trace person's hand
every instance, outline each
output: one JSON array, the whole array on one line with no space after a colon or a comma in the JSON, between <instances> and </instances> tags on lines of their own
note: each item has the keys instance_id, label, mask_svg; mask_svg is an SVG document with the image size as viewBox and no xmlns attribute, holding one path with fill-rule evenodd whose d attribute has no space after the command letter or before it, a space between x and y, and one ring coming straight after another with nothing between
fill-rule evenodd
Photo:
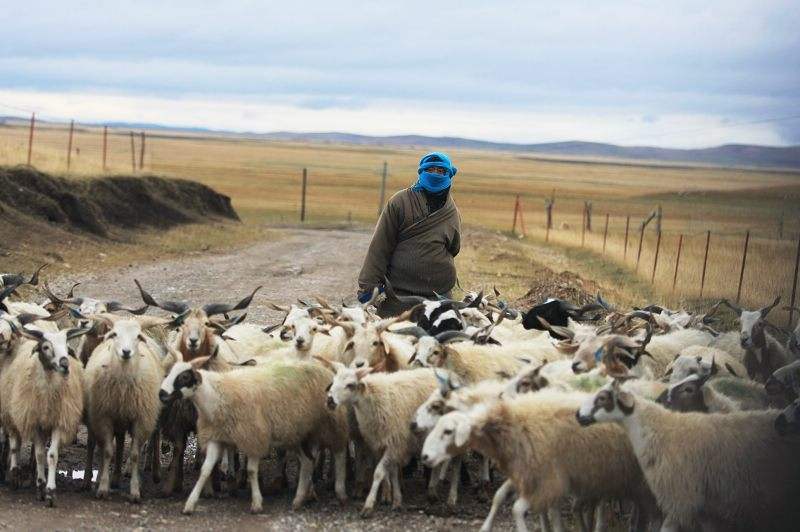
<instances>
[{"instance_id":1,"label":"person's hand","mask_svg":"<svg viewBox=\"0 0 800 532\"><path fill-rule=\"evenodd\" d=\"M365 304L370 301L370 300L372 296L372 289L366 289L362 290L357 291L357 298L360 304Z\"/></svg>"}]
</instances>

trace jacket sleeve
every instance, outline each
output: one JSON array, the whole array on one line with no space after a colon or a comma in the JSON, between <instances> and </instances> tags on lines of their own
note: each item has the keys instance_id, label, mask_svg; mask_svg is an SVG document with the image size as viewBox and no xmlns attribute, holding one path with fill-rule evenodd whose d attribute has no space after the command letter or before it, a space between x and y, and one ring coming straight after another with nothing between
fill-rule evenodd
<instances>
[{"instance_id":1,"label":"jacket sleeve","mask_svg":"<svg viewBox=\"0 0 800 532\"><path fill-rule=\"evenodd\" d=\"M452 257L456 257L460 251L460 244L461 246L460 237L460 227L454 233L452 240L448 244L447 251Z\"/></svg>"},{"instance_id":2,"label":"jacket sleeve","mask_svg":"<svg viewBox=\"0 0 800 532\"><path fill-rule=\"evenodd\" d=\"M390 202L383 211L377 225L370 244L361 270L358 279L360 290L371 289L376 286L383 284L389 263L397 244L400 223L399 218L399 213L395 205Z\"/></svg>"}]
</instances>

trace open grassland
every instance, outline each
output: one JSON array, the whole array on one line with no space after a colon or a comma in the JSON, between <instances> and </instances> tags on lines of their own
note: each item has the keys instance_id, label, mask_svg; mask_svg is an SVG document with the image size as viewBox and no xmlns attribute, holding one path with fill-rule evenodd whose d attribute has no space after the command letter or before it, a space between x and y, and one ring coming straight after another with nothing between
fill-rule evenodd
<instances>
[{"instance_id":1,"label":"open grassland","mask_svg":"<svg viewBox=\"0 0 800 532\"><path fill-rule=\"evenodd\" d=\"M712 231L704 298L736 297L745 231L752 231L741 298L745 305L763 305L777 293L788 303L800 225L800 173L634 164L604 161L564 162L505 152L450 151L460 170L456 179L456 199L467 224L495 230L510 230L515 196L521 196L528 239L527 254L542 254L544 239L544 198L555 195L554 230L549 233L549 245L556 244L578 274L602 276L641 295L643 291L670 302L686 302L698 299L707 229ZM388 162L387 196L414 181L417 160L426 147L407 149L180 136L154 131L147 134L143 169L136 172L195 179L229 195L246 224L296 222L299 216L302 168L308 168L307 218L312 224L351 221L372 224L377 217L382 163ZM43 171L66 172L67 129L49 125L35 130L32 164ZM78 127L73 141L70 176L80 177L102 175L102 130ZM27 128L0 126L0 164L24 164L27 154ZM107 173L132 173L131 139L127 132L111 130L108 136ZM663 232L653 288L649 286L655 256L656 236L651 226L646 233L636 271L640 221L659 204L664 212ZM586 233L582 250L581 222L584 200L593 202L593 231ZM676 288L672 289L679 234L684 235ZM605 213L610 214L605 257L602 253ZM138 135L134 139L134 156L138 167L141 141ZM624 245L626 215L631 217L627 251ZM783 240L777 240L782 225Z\"/></svg>"}]
</instances>

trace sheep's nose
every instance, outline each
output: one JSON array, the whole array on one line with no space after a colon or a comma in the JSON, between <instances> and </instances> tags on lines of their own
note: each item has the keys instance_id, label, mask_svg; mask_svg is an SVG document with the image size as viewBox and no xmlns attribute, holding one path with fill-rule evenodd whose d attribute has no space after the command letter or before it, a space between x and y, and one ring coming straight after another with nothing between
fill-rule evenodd
<instances>
[{"instance_id":1,"label":"sheep's nose","mask_svg":"<svg viewBox=\"0 0 800 532\"><path fill-rule=\"evenodd\" d=\"M171 395L163 389L159 391L159 398L162 403L167 403Z\"/></svg>"},{"instance_id":2,"label":"sheep's nose","mask_svg":"<svg viewBox=\"0 0 800 532\"><path fill-rule=\"evenodd\" d=\"M580 373L580 362L574 362L571 367L574 374L575 373Z\"/></svg>"},{"instance_id":3,"label":"sheep's nose","mask_svg":"<svg viewBox=\"0 0 800 532\"><path fill-rule=\"evenodd\" d=\"M295 341L296 346L299 348L303 347L303 346L305 343L304 339L301 338L297 338Z\"/></svg>"},{"instance_id":4,"label":"sheep's nose","mask_svg":"<svg viewBox=\"0 0 800 532\"><path fill-rule=\"evenodd\" d=\"M332 396L328 396L327 399L327 405L329 409L334 410L336 407L336 403Z\"/></svg>"},{"instance_id":5,"label":"sheep's nose","mask_svg":"<svg viewBox=\"0 0 800 532\"><path fill-rule=\"evenodd\" d=\"M69 372L69 361L67 358L63 358L59 360L59 366L63 373L68 374Z\"/></svg>"},{"instance_id":6,"label":"sheep's nose","mask_svg":"<svg viewBox=\"0 0 800 532\"><path fill-rule=\"evenodd\" d=\"M421 457L422 461L425 465L430 465L430 458L428 454L424 453L423 453Z\"/></svg>"},{"instance_id":7,"label":"sheep's nose","mask_svg":"<svg viewBox=\"0 0 800 532\"><path fill-rule=\"evenodd\" d=\"M363 361L359 361L355 363L356 368L360 368L364 366L365 364L365 362Z\"/></svg>"},{"instance_id":8,"label":"sheep's nose","mask_svg":"<svg viewBox=\"0 0 800 532\"><path fill-rule=\"evenodd\" d=\"M131 356L131 350L129 349L123 349L122 352L122 357L125 359L129 359Z\"/></svg>"},{"instance_id":9,"label":"sheep's nose","mask_svg":"<svg viewBox=\"0 0 800 532\"><path fill-rule=\"evenodd\" d=\"M413 421L410 424L410 428L412 432L416 432L418 428L417 422Z\"/></svg>"}]
</instances>

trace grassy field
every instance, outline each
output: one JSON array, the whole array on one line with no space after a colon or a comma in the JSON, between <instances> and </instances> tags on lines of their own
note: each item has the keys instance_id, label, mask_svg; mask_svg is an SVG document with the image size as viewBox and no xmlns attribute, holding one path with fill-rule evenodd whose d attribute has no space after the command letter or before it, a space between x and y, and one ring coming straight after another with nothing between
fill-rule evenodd
<instances>
[{"instance_id":1,"label":"grassy field","mask_svg":"<svg viewBox=\"0 0 800 532\"><path fill-rule=\"evenodd\" d=\"M520 194L531 253L537 253L544 241L544 198L555 194L554 229L549 236L549 245L555 245L574 259L571 263L584 277L619 272L617 282L639 292L650 282L655 254L656 236L651 228L646 234L637 272L638 223L659 204L664 212L663 234L653 290L663 300L679 303L697 299L707 230L713 231L704 294L706 298L735 297L746 229L752 231L743 287L742 303L760 306L779 293L788 303L800 222L800 173L681 167L601 161L557 161L509 153L450 150L459 170L454 192L466 224L508 232L511 225L515 196ZM352 221L370 224L377 218L382 162L388 162L387 195L413 182L417 160L425 148L407 149L261 141L238 139L169 136L164 132L148 132L143 172L198 180L230 196L246 224L297 222L299 215L302 168L308 168L307 212L310 223ZM50 126L36 129L32 164L42 170L58 173L66 172L67 130ZM100 129L78 128L74 136L70 175L78 177L102 175L102 133ZM24 164L27 154L27 128L0 126L0 164ZM125 132L111 130L108 137L107 173L132 173L131 137ZM581 215L584 201L593 201L593 232L587 233L581 250ZM672 292L678 235L684 238L676 289ZM605 214L609 213L609 232L604 259L602 254ZM623 248L626 215L631 217L627 254ZM135 156L138 167L140 137L135 137ZM776 239L782 224L784 240Z\"/></svg>"}]
</instances>

